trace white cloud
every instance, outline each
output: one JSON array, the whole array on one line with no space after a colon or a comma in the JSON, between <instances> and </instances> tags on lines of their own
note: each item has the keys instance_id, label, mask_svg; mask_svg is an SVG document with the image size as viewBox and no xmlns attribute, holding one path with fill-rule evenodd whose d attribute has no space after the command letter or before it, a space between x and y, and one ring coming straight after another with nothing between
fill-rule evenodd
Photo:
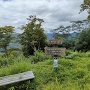
<instances>
[{"instance_id":1,"label":"white cloud","mask_svg":"<svg viewBox=\"0 0 90 90\"><path fill-rule=\"evenodd\" d=\"M17 28L22 26L20 25L25 25L27 23L27 19L29 15L35 15L40 18L44 19L44 21L43 26L46 31L56 28L61 25L68 25L70 21L86 19L87 18L87 14L88 13L84 12L80 14L79 15L80 8L80 4L84 1L82 0L8 0L6 1L0 0L0 26L11 25L16 27ZM20 30L16 31L19 32L19 31Z\"/></svg>"}]
</instances>

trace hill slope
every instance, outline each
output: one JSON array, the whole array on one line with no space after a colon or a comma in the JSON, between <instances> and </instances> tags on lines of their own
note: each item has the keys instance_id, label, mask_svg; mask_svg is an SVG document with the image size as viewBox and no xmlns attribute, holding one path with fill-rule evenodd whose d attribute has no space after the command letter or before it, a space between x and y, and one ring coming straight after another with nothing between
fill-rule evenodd
<instances>
[{"instance_id":1,"label":"hill slope","mask_svg":"<svg viewBox=\"0 0 90 90\"><path fill-rule=\"evenodd\" d=\"M90 88L90 52L84 53L73 52L69 51L69 55L63 58L59 58L58 61L58 67L56 70L53 66L53 59L47 58L46 59L46 55L43 53L39 53L35 56L32 56L28 58L26 58L23 56L17 57L19 58L8 57L6 60L6 61L8 60L9 62L10 58L14 58L11 60L14 60L14 63L10 62L7 63L7 66L2 66L2 68L0 68L0 76L7 75L12 73L12 74L26 71L31 70L32 70L35 76L35 79L29 82L30 81L23 82L20 84L21 83L17 83L17 89L15 90L89 90ZM30 62L34 61L32 60L39 60L38 62L34 64ZM1 61L6 59L1 57L0 62L5 63ZM14 87L13 85L9 87L11 87L11 88L15 88ZM5 89L4 89L2 90L7 90ZM11 65L9 64L12 63Z\"/></svg>"}]
</instances>

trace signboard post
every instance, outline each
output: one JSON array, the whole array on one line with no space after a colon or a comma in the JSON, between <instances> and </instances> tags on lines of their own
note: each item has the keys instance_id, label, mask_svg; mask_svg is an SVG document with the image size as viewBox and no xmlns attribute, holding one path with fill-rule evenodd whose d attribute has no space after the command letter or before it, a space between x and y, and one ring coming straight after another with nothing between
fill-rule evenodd
<instances>
[{"instance_id":1,"label":"signboard post","mask_svg":"<svg viewBox=\"0 0 90 90\"><path fill-rule=\"evenodd\" d=\"M57 68L58 66L58 61L57 57L54 57L54 68Z\"/></svg>"}]
</instances>

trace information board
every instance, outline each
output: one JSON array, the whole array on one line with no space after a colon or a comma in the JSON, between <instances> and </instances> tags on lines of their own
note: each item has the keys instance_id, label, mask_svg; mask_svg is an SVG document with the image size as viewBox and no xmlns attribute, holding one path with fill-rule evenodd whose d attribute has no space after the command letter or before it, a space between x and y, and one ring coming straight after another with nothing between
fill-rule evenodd
<instances>
[{"instance_id":1,"label":"information board","mask_svg":"<svg viewBox=\"0 0 90 90\"><path fill-rule=\"evenodd\" d=\"M52 47L45 47L45 53L50 55L54 55L53 56L55 55L60 56L65 56L65 48Z\"/></svg>"}]
</instances>

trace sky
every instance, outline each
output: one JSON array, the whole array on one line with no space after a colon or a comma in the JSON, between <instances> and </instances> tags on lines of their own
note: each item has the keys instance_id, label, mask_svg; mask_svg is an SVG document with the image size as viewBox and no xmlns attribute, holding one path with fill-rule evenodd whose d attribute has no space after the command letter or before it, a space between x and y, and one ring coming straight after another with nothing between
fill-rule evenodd
<instances>
[{"instance_id":1,"label":"sky","mask_svg":"<svg viewBox=\"0 0 90 90\"><path fill-rule=\"evenodd\" d=\"M44 28L45 32L49 32L53 29L55 29L61 25L67 26L71 24L70 21L73 21L82 20L86 19L88 14L87 13L86 11L83 12L79 14L80 10L80 4L84 3L83 2L83 0L0 0L0 27L6 26L10 25L15 27L15 29L16 33L20 33L23 32L19 29L22 25L26 25L24 24L28 23L27 18L31 15L36 15L36 17L44 20L44 24L43 22L42 27Z\"/></svg>"}]
</instances>

